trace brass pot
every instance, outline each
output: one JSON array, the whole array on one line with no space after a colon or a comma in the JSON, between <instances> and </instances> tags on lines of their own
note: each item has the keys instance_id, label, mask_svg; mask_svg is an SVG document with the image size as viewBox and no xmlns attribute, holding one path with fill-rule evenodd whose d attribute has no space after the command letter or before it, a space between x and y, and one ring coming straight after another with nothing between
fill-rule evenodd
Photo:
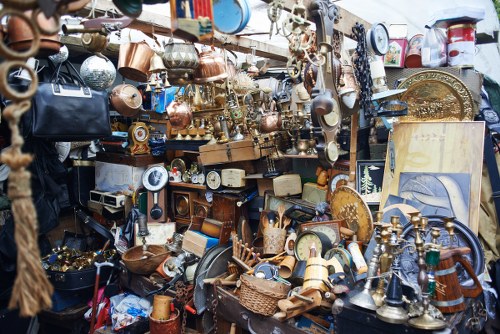
<instances>
[{"instance_id":1,"label":"brass pot","mask_svg":"<svg viewBox=\"0 0 500 334\"><path fill-rule=\"evenodd\" d=\"M200 54L200 61L199 65L195 71L194 76L194 83L204 83L218 81L222 81L229 76L226 70L226 65L223 56L212 51L205 51Z\"/></svg>"},{"instance_id":2,"label":"brass pot","mask_svg":"<svg viewBox=\"0 0 500 334\"><path fill-rule=\"evenodd\" d=\"M126 78L138 82L146 82L148 78L147 74L150 66L150 60L154 53L154 52L145 41L138 43L129 43L121 44L120 47L118 65L118 72Z\"/></svg>"},{"instance_id":3,"label":"brass pot","mask_svg":"<svg viewBox=\"0 0 500 334\"><path fill-rule=\"evenodd\" d=\"M110 95L111 104L115 108L117 112L126 117L133 117L137 115L142 109L142 98L141 94L138 89L134 86L129 84L122 84L115 87L112 91Z\"/></svg>"},{"instance_id":4,"label":"brass pot","mask_svg":"<svg viewBox=\"0 0 500 334\"><path fill-rule=\"evenodd\" d=\"M89 51L90 52L95 53L102 52L107 46L109 42L109 35L105 35L98 33L83 33L81 37L83 47Z\"/></svg>"},{"instance_id":5,"label":"brass pot","mask_svg":"<svg viewBox=\"0 0 500 334\"><path fill-rule=\"evenodd\" d=\"M163 59L165 66L168 70L168 75L169 81L173 84L178 84L182 85L193 81L193 74L199 63L199 56L196 48L192 43L176 42L172 39L165 45Z\"/></svg>"}]
</instances>

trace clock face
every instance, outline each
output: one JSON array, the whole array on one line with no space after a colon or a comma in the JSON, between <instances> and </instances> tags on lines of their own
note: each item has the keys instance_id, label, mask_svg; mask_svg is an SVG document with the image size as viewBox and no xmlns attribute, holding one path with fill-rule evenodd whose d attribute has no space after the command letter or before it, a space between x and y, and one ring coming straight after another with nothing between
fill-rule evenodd
<instances>
[{"instance_id":1,"label":"clock face","mask_svg":"<svg viewBox=\"0 0 500 334\"><path fill-rule=\"evenodd\" d=\"M327 160L331 163L335 163L338 160L339 154L337 143L333 141L332 141L327 144L325 155L326 153L326 155Z\"/></svg>"},{"instance_id":2,"label":"clock face","mask_svg":"<svg viewBox=\"0 0 500 334\"><path fill-rule=\"evenodd\" d=\"M389 47L389 34L387 28L382 24L378 23L373 25L370 31L368 39L373 52L377 55L381 56L385 55L388 51Z\"/></svg>"},{"instance_id":3,"label":"clock face","mask_svg":"<svg viewBox=\"0 0 500 334\"><path fill-rule=\"evenodd\" d=\"M349 176L346 174L337 174L331 179L330 184L330 191L332 192L337 188L344 185L348 185L347 184L349 180Z\"/></svg>"},{"instance_id":4,"label":"clock face","mask_svg":"<svg viewBox=\"0 0 500 334\"><path fill-rule=\"evenodd\" d=\"M318 225L311 228L311 230L315 232L319 232L323 233L328 237L332 244L338 243L339 239L339 237L334 229L326 225Z\"/></svg>"},{"instance_id":5,"label":"clock face","mask_svg":"<svg viewBox=\"0 0 500 334\"><path fill-rule=\"evenodd\" d=\"M134 129L133 133L135 140L139 142L143 142L147 140L148 133L147 129L143 126L139 126Z\"/></svg>"},{"instance_id":6,"label":"clock face","mask_svg":"<svg viewBox=\"0 0 500 334\"><path fill-rule=\"evenodd\" d=\"M196 184L200 181L198 181L198 176L199 178L198 174L195 174L191 175L191 182L195 184Z\"/></svg>"},{"instance_id":7,"label":"clock face","mask_svg":"<svg viewBox=\"0 0 500 334\"><path fill-rule=\"evenodd\" d=\"M212 203L213 199L213 193L210 191L206 191L205 194L205 199L206 199L208 203Z\"/></svg>"},{"instance_id":8,"label":"clock face","mask_svg":"<svg viewBox=\"0 0 500 334\"><path fill-rule=\"evenodd\" d=\"M339 110L337 102L333 99L334 106L333 110L329 113L323 116L324 123L330 127L332 127L336 126L339 122Z\"/></svg>"},{"instance_id":9,"label":"clock face","mask_svg":"<svg viewBox=\"0 0 500 334\"><path fill-rule=\"evenodd\" d=\"M207 173L206 180L208 188L215 190L219 188L221 184L221 178L220 174L216 171L211 171Z\"/></svg>"},{"instance_id":10,"label":"clock face","mask_svg":"<svg viewBox=\"0 0 500 334\"><path fill-rule=\"evenodd\" d=\"M142 177L142 181L145 188L150 191L158 191L166 185L168 181L168 173L164 166L153 166L148 168L144 173Z\"/></svg>"},{"instance_id":11,"label":"clock face","mask_svg":"<svg viewBox=\"0 0 500 334\"><path fill-rule=\"evenodd\" d=\"M203 173L199 173L197 178L198 180L198 184L203 185L205 182L205 175Z\"/></svg>"},{"instance_id":12,"label":"clock face","mask_svg":"<svg viewBox=\"0 0 500 334\"><path fill-rule=\"evenodd\" d=\"M318 257L322 252L322 245L321 240L317 234L311 233L306 233L299 235L295 243L295 247L294 251L296 256L298 260L305 261L309 258L311 246L314 244L316 248L316 253Z\"/></svg>"}]
</instances>

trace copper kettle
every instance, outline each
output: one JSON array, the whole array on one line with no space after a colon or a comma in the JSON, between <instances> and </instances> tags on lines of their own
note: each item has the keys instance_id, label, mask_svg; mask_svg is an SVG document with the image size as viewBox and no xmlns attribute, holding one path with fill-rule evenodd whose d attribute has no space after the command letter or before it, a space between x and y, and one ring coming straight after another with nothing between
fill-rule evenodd
<instances>
[{"instance_id":1,"label":"copper kettle","mask_svg":"<svg viewBox=\"0 0 500 334\"><path fill-rule=\"evenodd\" d=\"M226 70L226 65L224 59L222 55L214 52L213 50L208 50L210 51L205 51L200 54L200 58L199 65L196 69L194 75L194 83L205 83L217 81L221 81L228 77L228 74Z\"/></svg>"},{"instance_id":2,"label":"copper kettle","mask_svg":"<svg viewBox=\"0 0 500 334\"><path fill-rule=\"evenodd\" d=\"M142 109L142 98L141 94L137 88L132 85L128 84L122 84L113 88L113 89L110 95L110 100L112 105L116 110L117 112L126 117L135 117Z\"/></svg>"},{"instance_id":3,"label":"copper kettle","mask_svg":"<svg viewBox=\"0 0 500 334\"><path fill-rule=\"evenodd\" d=\"M169 104L166 109L169 119L171 125L173 129L178 130L182 130L187 128L191 124L192 118L192 114L191 109L187 103L176 99Z\"/></svg>"}]
</instances>

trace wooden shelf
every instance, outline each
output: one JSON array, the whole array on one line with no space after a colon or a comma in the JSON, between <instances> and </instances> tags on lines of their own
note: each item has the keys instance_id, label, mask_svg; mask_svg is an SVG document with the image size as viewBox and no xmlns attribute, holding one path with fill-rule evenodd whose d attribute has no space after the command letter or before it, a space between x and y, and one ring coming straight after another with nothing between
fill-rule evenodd
<instances>
[{"instance_id":1,"label":"wooden shelf","mask_svg":"<svg viewBox=\"0 0 500 334\"><path fill-rule=\"evenodd\" d=\"M195 184L191 183L177 182L169 182L169 186L170 185L173 187L180 187L194 189L204 190L206 189L205 185Z\"/></svg>"},{"instance_id":2,"label":"wooden shelf","mask_svg":"<svg viewBox=\"0 0 500 334\"><path fill-rule=\"evenodd\" d=\"M306 159L318 159L318 155L289 155L285 154L284 156L285 158L289 158Z\"/></svg>"}]
</instances>

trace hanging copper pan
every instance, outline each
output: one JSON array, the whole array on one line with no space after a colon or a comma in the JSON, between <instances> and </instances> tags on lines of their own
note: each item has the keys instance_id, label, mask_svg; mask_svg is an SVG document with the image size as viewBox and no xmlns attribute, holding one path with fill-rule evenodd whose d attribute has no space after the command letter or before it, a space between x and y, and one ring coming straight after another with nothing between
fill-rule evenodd
<instances>
[{"instance_id":1,"label":"hanging copper pan","mask_svg":"<svg viewBox=\"0 0 500 334\"><path fill-rule=\"evenodd\" d=\"M132 85L128 84L122 84L115 87L110 95L111 104L115 108L117 112L126 117L135 117L142 109L142 98L141 94L137 88Z\"/></svg>"},{"instance_id":2,"label":"hanging copper pan","mask_svg":"<svg viewBox=\"0 0 500 334\"><path fill-rule=\"evenodd\" d=\"M126 78L138 82L147 82L147 74L150 67L150 60L154 53L154 52L145 41L138 43L129 43L121 44L120 47L118 65L118 72Z\"/></svg>"}]
</instances>

